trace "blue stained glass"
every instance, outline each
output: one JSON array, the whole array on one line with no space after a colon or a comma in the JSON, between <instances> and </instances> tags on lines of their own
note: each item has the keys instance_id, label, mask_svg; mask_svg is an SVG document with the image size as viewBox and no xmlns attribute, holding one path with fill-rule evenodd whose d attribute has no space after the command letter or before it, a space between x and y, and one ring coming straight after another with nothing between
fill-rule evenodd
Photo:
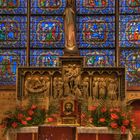
<instances>
[{"instance_id":1,"label":"blue stained glass","mask_svg":"<svg viewBox=\"0 0 140 140\"><path fill-rule=\"evenodd\" d=\"M119 32L120 47L136 47L136 48L138 47L139 49L140 41L140 16L136 15L130 15L126 16L120 16L120 32L119 30L120 34Z\"/></svg>"},{"instance_id":2,"label":"blue stained glass","mask_svg":"<svg viewBox=\"0 0 140 140\"><path fill-rule=\"evenodd\" d=\"M26 22L26 17L22 16L18 17L20 16L9 17L11 16L0 16L0 48L17 48L22 47L20 48L25 48L26 42L27 38L26 40L26 34L27 36L26 31L27 26L26 24L27 20Z\"/></svg>"},{"instance_id":3,"label":"blue stained glass","mask_svg":"<svg viewBox=\"0 0 140 140\"><path fill-rule=\"evenodd\" d=\"M81 56L85 56L85 65L89 67L91 66L96 67L102 67L107 66L105 67L115 66L115 51L113 50L100 50L94 49L96 50L80 50L80 54Z\"/></svg>"},{"instance_id":4,"label":"blue stained glass","mask_svg":"<svg viewBox=\"0 0 140 140\"><path fill-rule=\"evenodd\" d=\"M56 47L63 48L64 46L64 35L63 18L61 17L32 17L31 20L31 47L36 48L58 48Z\"/></svg>"},{"instance_id":5,"label":"blue stained glass","mask_svg":"<svg viewBox=\"0 0 140 140\"><path fill-rule=\"evenodd\" d=\"M63 55L63 51L61 50L31 50L30 57L31 63L30 61L31 66L44 66L51 67L55 67L59 65L59 56L62 56Z\"/></svg>"},{"instance_id":6,"label":"blue stained glass","mask_svg":"<svg viewBox=\"0 0 140 140\"><path fill-rule=\"evenodd\" d=\"M0 14L23 14L27 13L27 0L0 0Z\"/></svg>"},{"instance_id":7,"label":"blue stained glass","mask_svg":"<svg viewBox=\"0 0 140 140\"><path fill-rule=\"evenodd\" d=\"M36 14L50 14L48 15L53 14L61 14L63 13L66 6L66 0L32 0L31 5L31 13Z\"/></svg>"},{"instance_id":8,"label":"blue stained glass","mask_svg":"<svg viewBox=\"0 0 140 140\"><path fill-rule=\"evenodd\" d=\"M76 0L77 12L80 14L109 14L114 13L115 9L115 0Z\"/></svg>"},{"instance_id":9,"label":"blue stained glass","mask_svg":"<svg viewBox=\"0 0 140 140\"><path fill-rule=\"evenodd\" d=\"M115 20L113 16L100 17L96 16L90 16L85 17L86 16L82 17L78 17L77 22L78 20L77 29L77 43L80 49L81 48L93 48L97 47L98 48L115 47L115 25L114 20Z\"/></svg>"},{"instance_id":10,"label":"blue stained glass","mask_svg":"<svg viewBox=\"0 0 140 140\"><path fill-rule=\"evenodd\" d=\"M140 50L135 49L133 50L122 50L121 53L120 61L121 66L125 66L126 67L127 75L126 77L127 83L128 88L133 87L140 86Z\"/></svg>"},{"instance_id":11,"label":"blue stained glass","mask_svg":"<svg viewBox=\"0 0 140 140\"><path fill-rule=\"evenodd\" d=\"M26 61L25 62L26 57L25 59L26 56L25 55L25 50L10 50L6 49L8 50L0 50L0 85L15 85L16 83L16 70L17 66L21 65L25 65Z\"/></svg>"},{"instance_id":12,"label":"blue stained glass","mask_svg":"<svg viewBox=\"0 0 140 140\"><path fill-rule=\"evenodd\" d=\"M119 1L120 5L120 13L127 13L131 14L136 13L140 13L140 0L121 0Z\"/></svg>"}]
</instances>

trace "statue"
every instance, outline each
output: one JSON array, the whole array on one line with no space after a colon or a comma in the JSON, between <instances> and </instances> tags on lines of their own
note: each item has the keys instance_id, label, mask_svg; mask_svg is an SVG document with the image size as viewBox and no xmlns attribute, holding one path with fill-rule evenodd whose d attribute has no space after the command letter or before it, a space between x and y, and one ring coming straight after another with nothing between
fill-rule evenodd
<instances>
[{"instance_id":1,"label":"statue","mask_svg":"<svg viewBox=\"0 0 140 140\"><path fill-rule=\"evenodd\" d=\"M104 78L100 78L99 81L99 98L102 99L103 98L104 99L106 95L106 82Z\"/></svg>"},{"instance_id":2,"label":"statue","mask_svg":"<svg viewBox=\"0 0 140 140\"><path fill-rule=\"evenodd\" d=\"M57 83L58 79L57 77L54 77L53 84L53 94L54 98L57 98L58 94L58 89L57 91L58 87L58 81Z\"/></svg>"},{"instance_id":3,"label":"statue","mask_svg":"<svg viewBox=\"0 0 140 140\"><path fill-rule=\"evenodd\" d=\"M83 80L82 84L83 88L83 97L88 98L89 90L89 77L85 77Z\"/></svg>"},{"instance_id":4,"label":"statue","mask_svg":"<svg viewBox=\"0 0 140 140\"><path fill-rule=\"evenodd\" d=\"M98 93L99 89L98 85L99 87L99 78L97 77L93 77L92 88L92 96L96 97L97 99L98 97Z\"/></svg>"},{"instance_id":5,"label":"statue","mask_svg":"<svg viewBox=\"0 0 140 140\"><path fill-rule=\"evenodd\" d=\"M74 1L72 0L67 0L67 2L65 10L63 14L64 16L64 24L65 40L65 48L64 52L66 52L66 51L70 53L70 52L72 53L78 50L76 46L76 38L75 31L76 33L75 24L75 18L74 5Z\"/></svg>"},{"instance_id":6,"label":"statue","mask_svg":"<svg viewBox=\"0 0 140 140\"><path fill-rule=\"evenodd\" d=\"M57 83L58 81L58 97L60 97L60 99L63 95L63 84L64 84L62 79L63 78L59 77Z\"/></svg>"},{"instance_id":7,"label":"statue","mask_svg":"<svg viewBox=\"0 0 140 140\"><path fill-rule=\"evenodd\" d=\"M112 100L117 100L117 90L118 86L117 79L115 79L109 78L109 83L107 89L109 98Z\"/></svg>"}]
</instances>

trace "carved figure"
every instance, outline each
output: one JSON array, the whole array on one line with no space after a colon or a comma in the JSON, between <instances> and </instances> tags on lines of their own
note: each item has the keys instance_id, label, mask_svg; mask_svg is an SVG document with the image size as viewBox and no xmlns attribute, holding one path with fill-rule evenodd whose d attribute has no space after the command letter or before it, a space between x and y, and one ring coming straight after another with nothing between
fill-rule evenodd
<instances>
[{"instance_id":1,"label":"carved figure","mask_svg":"<svg viewBox=\"0 0 140 140\"><path fill-rule=\"evenodd\" d=\"M105 98L106 94L106 83L104 79L105 78L100 78L99 81L99 98Z\"/></svg>"},{"instance_id":2,"label":"carved figure","mask_svg":"<svg viewBox=\"0 0 140 140\"><path fill-rule=\"evenodd\" d=\"M117 90L118 86L117 81L118 80L110 78L109 81L108 88L107 86L107 91L108 95L111 100L117 100Z\"/></svg>"},{"instance_id":3,"label":"carved figure","mask_svg":"<svg viewBox=\"0 0 140 140\"><path fill-rule=\"evenodd\" d=\"M88 97L89 91L89 78L87 77L86 76L83 80L82 84L83 88L83 95L86 99Z\"/></svg>"},{"instance_id":4,"label":"carved figure","mask_svg":"<svg viewBox=\"0 0 140 140\"><path fill-rule=\"evenodd\" d=\"M92 95L97 98L98 98L99 86L99 82L97 77L93 77L92 88Z\"/></svg>"},{"instance_id":5,"label":"carved figure","mask_svg":"<svg viewBox=\"0 0 140 140\"><path fill-rule=\"evenodd\" d=\"M75 31L75 13L73 8L74 4L73 0L67 0L67 4L65 10L63 14L64 16L64 23L65 39L65 45L66 49L70 50L74 50L76 47Z\"/></svg>"},{"instance_id":6,"label":"carved figure","mask_svg":"<svg viewBox=\"0 0 140 140\"><path fill-rule=\"evenodd\" d=\"M65 68L64 79L64 95L81 95L81 92L79 88L80 82L80 74L78 66L77 68L76 65L69 65L67 66L69 67Z\"/></svg>"},{"instance_id":7,"label":"carved figure","mask_svg":"<svg viewBox=\"0 0 140 140\"><path fill-rule=\"evenodd\" d=\"M43 77L38 78L40 77L28 77L25 81L25 95L27 96L29 94L38 94L42 93L46 96L49 96L50 86L50 82L48 77L45 78Z\"/></svg>"},{"instance_id":8,"label":"carved figure","mask_svg":"<svg viewBox=\"0 0 140 140\"><path fill-rule=\"evenodd\" d=\"M44 87L46 96L49 96L50 90L50 81L48 77L47 78L46 76L45 81Z\"/></svg>"},{"instance_id":9,"label":"carved figure","mask_svg":"<svg viewBox=\"0 0 140 140\"><path fill-rule=\"evenodd\" d=\"M58 95L58 80L57 82L58 78L56 76L53 81L53 95L55 99Z\"/></svg>"},{"instance_id":10,"label":"carved figure","mask_svg":"<svg viewBox=\"0 0 140 140\"><path fill-rule=\"evenodd\" d=\"M64 95L66 96L70 94L69 80L69 76L68 78L69 74L70 73L66 72L64 78Z\"/></svg>"},{"instance_id":11,"label":"carved figure","mask_svg":"<svg viewBox=\"0 0 140 140\"><path fill-rule=\"evenodd\" d=\"M63 82L61 77L59 77L58 80L58 97L62 97L63 95Z\"/></svg>"}]
</instances>

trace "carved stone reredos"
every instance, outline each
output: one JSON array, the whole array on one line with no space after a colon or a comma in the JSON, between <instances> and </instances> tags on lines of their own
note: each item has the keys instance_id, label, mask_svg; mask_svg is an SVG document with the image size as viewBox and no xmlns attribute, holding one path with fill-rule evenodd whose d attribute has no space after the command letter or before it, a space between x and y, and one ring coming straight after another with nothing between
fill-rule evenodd
<instances>
[{"instance_id":1,"label":"carved stone reredos","mask_svg":"<svg viewBox=\"0 0 140 140\"><path fill-rule=\"evenodd\" d=\"M43 100L49 102L50 99L62 99L67 97L88 99L89 98L95 98L99 100L103 98L108 98L113 101L116 100L123 100L125 96L125 70L124 68L112 67L105 68L101 67L85 67L84 62L85 62L83 57L77 57L73 56L69 57L64 56L59 58L60 63L59 67L52 68L50 67L20 67L18 68L17 87L17 94L18 98L23 100L32 96L36 96L38 98L43 102Z\"/></svg>"}]
</instances>

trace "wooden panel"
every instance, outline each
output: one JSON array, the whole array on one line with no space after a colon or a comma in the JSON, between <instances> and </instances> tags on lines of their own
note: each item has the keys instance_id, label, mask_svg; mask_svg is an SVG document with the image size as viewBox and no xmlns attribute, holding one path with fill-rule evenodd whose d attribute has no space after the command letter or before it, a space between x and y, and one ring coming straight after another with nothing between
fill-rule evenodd
<instances>
[{"instance_id":1,"label":"wooden panel","mask_svg":"<svg viewBox=\"0 0 140 140\"><path fill-rule=\"evenodd\" d=\"M50 126L41 126L39 127L38 136L38 140L75 140L76 134L76 128L74 127L66 127Z\"/></svg>"},{"instance_id":2,"label":"wooden panel","mask_svg":"<svg viewBox=\"0 0 140 140\"><path fill-rule=\"evenodd\" d=\"M120 136L120 135L108 134L99 134L97 135L93 133L94 134L82 133L80 134L78 134L78 140L118 140ZM126 135L122 135L121 136L122 140L127 140L127 136Z\"/></svg>"},{"instance_id":3,"label":"wooden panel","mask_svg":"<svg viewBox=\"0 0 140 140\"><path fill-rule=\"evenodd\" d=\"M17 140L37 140L37 134L31 133L18 133L17 136Z\"/></svg>"},{"instance_id":4,"label":"wooden panel","mask_svg":"<svg viewBox=\"0 0 140 140\"><path fill-rule=\"evenodd\" d=\"M96 140L96 135L94 134L86 134L82 133L84 134L78 134L78 140Z\"/></svg>"}]
</instances>

